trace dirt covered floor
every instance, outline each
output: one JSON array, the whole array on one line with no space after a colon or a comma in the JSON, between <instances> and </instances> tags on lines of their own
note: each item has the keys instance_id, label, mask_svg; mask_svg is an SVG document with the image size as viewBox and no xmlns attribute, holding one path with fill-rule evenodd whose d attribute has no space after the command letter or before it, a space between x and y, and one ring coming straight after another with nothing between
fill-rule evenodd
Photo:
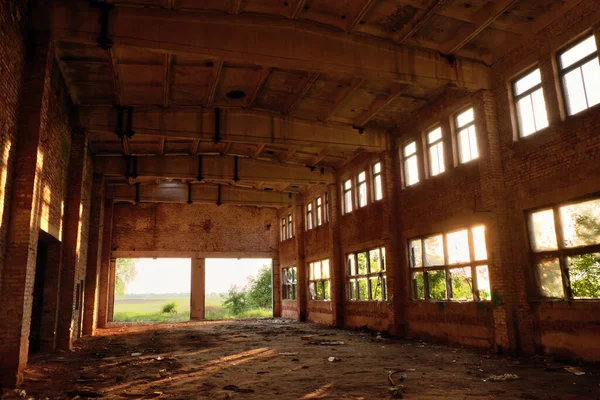
<instances>
[{"instance_id":1,"label":"dirt covered floor","mask_svg":"<svg viewBox=\"0 0 600 400\"><path fill-rule=\"evenodd\" d=\"M338 330L281 319L195 322L175 324L112 324L109 329L99 330L97 337L80 339L73 352L31 357L21 393L14 390L4 391L4 398L80 398L241 399L383 399L396 398L417 399L553 399L600 398L600 365L571 365L539 356L528 358L516 358L467 349L387 338L372 332Z\"/></svg>"}]
</instances>

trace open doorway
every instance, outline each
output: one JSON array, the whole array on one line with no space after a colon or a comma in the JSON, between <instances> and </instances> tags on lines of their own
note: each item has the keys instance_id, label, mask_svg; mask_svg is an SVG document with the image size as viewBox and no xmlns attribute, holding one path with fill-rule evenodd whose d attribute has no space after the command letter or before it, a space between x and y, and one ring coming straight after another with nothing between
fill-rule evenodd
<instances>
[{"instance_id":1,"label":"open doorway","mask_svg":"<svg viewBox=\"0 0 600 400\"><path fill-rule=\"evenodd\" d=\"M176 322L189 321L190 315L191 259L167 258L120 258L116 260L113 322Z\"/></svg>"},{"instance_id":2,"label":"open doorway","mask_svg":"<svg viewBox=\"0 0 600 400\"><path fill-rule=\"evenodd\" d=\"M273 317L273 298L272 259L206 259L205 292L205 319L216 319L260 317Z\"/></svg>"}]
</instances>

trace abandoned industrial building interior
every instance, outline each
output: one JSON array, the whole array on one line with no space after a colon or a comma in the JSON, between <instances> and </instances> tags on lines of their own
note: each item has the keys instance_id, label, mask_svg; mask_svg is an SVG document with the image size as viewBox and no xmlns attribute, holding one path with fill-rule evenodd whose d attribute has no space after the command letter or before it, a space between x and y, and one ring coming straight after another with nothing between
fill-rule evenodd
<instances>
[{"instance_id":1,"label":"abandoned industrial building interior","mask_svg":"<svg viewBox=\"0 0 600 400\"><path fill-rule=\"evenodd\" d=\"M4 396L172 398L466 398L600 398L600 318L600 1L588 0L4 0L0 2L0 381ZM112 322L117 258L191 258L191 321L178 324L121 324ZM274 319L205 321L205 260L209 258L271 258Z\"/></svg>"}]
</instances>

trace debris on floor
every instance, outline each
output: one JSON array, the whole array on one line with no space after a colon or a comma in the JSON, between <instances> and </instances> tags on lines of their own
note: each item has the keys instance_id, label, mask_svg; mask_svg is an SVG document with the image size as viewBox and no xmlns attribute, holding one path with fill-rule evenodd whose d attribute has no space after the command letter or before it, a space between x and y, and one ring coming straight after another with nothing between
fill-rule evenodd
<instances>
[{"instance_id":1,"label":"debris on floor","mask_svg":"<svg viewBox=\"0 0 600 400\"><path fill-rule=\"evenodd\" d=\"M577 376L581 376L586 374L586 372L576 367L565 367L564 370L572 374Z\"/></svg>"},{"instance_id":2,"label":"debris on floor","mask_svg":"<svg viewBox=\"0 0 600 400\"><path fill-rule=\"evenodd\" d=\"M506 373L507 374L497 375L491 375L485 380L483 381L499 382L512 381L520 379L518 375Z\"/></svg>"},{"instance_id":3,"label":"debris on floor","mask_svg":"<svg viewBox=\"0 0 600 400\"><path fill-rule=\"evenodd\" d=\"M340 362L341 360L340 358L336 357L329 357L328 360L330 362Z\"/></svg>"}]
</instances>

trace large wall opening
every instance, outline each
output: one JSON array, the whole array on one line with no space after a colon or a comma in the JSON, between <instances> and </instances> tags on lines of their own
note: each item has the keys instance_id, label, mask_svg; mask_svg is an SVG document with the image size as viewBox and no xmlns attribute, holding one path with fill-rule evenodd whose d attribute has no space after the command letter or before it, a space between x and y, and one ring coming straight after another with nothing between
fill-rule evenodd
<instances>
[{"instance_id":1,"label":"large wall opening","mask_svg":"<svg viewBox=\"0 0 600 400\"><path fill-rule=\"evenodd\" d=\"M181 322L190 320L191 258L118 258L116 262L113 322Z\"/></svg>"},{"instance_id":2,"label":"large wall opening","mask_svg":"<svg viewBox=\"0 0 600 400\"><path fill-rule=\"evenodd\" d=\"M272 259L206 259L205 292L205 319L219 319L242 318L264 318L273 316L273 298Z\"/></svg>"}]
</instances>

